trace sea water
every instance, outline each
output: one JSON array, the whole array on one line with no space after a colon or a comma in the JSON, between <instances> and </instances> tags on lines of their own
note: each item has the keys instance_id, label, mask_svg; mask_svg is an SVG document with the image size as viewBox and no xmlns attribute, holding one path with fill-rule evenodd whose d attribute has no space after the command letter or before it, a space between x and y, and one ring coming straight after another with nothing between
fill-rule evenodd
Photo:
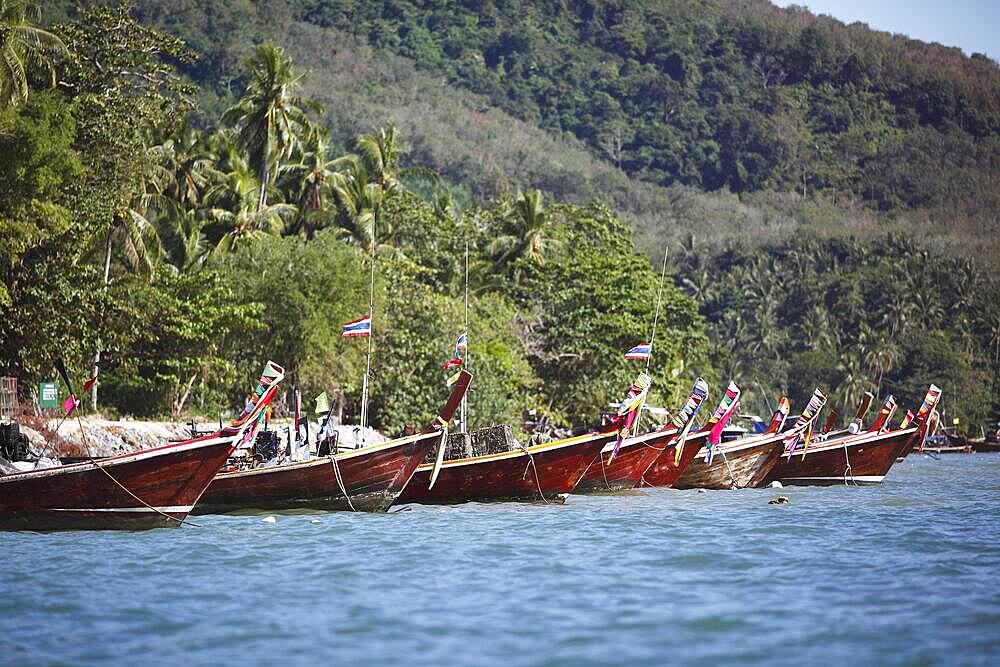
<instances>
[{"instance_id":1,"label":"sea water","mask_svg":"<svg viewBox=\"0 0 1000 667\"><path fill-rule=\"evenodd\" d=\"M198 526L140 532L0 533L0 664L143 664L511 665L808 664L998 664L1000 650L1000 454L930 457L915 454L895 466L883 486L697 492L658 489L622 496L571 496L565 505L504 504L420 507L380 516L344 513L262 516L196 516ZM790 504L767 504L778 495L788 496Z\"/></svg>"}]
</instances>

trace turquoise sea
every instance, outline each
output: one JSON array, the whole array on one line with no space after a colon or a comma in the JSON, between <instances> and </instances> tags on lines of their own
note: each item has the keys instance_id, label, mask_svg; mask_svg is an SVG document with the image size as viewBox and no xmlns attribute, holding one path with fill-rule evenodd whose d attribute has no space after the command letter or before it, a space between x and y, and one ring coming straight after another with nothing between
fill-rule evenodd
<instances>
[{"instance_id":1,"label":"turquoise sea","mask_svg":"<svg viewBox=\"0 0 1000 667\"><path fill-rule=\"evenodd\" d=\"M136 533L0 534L0 664L57 664L214 665L218 664L461 665L864 664L998 664L1000 649L1000 454L932 457L913 455L895 466L883 486L699 492L658 489L626 496L571 497L564 506L510 504L419 507L382 516L347 514L279 515L273 525L256 516L194 518L201 526ZM787 505L768 505L779 493L792 501Z\"/></svg>"}]
</instances>

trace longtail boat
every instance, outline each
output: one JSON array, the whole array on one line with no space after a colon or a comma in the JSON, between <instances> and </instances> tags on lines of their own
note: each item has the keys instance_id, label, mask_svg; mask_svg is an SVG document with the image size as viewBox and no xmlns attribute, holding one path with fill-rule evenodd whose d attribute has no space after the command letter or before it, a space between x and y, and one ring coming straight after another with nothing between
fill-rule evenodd
<instances>
[{"instance_id":1,"label":"longtail boat","mask_svg":"<svg viewBox=\"0 0 1000 667\"><path fill-rule=\"evenodd\" d=\"M882 483L893 464L907 453L926 436L930 418L940 400L941 390L932 384L912 424L906 419L901 427L893 430L883 430L884 420L880 419L869 431L845 435L810 445L800 442L794 445L802 447L782 456L766 478L765 483L776 481L791 485L872 485Z\"/></svg>"},{"instance_id":2,"label":"longtail boat","mask_svg":"<svg viewBox=\"0 0 1000 667\"><path fill-rule=\"evenodd\" d=\"M447 402L436 421L419 433L356 449L343 451L302 461L230 472L222 472L215 477L196 509L195 514L305 509L385 512L399 498L421 463L442 441L442 430L454 414L469 387L472 377L467 371L462 371Z\"/></svg>"},{"instance_id":3,"label":"longtail boat","mask_svg":"<svg viewBox=\"0 0 1000 667\"><path fill-rule=\"evenodd\" d=\"M783 454L765 479L765 483L778 481L785 485L872 485L881 483L891 467L918 436L919 427L913 427L881 433L866 433L846 436L809 445L806 449L794 451L790 457Z\"/></svg>"},{"instance_id":4,"label":"longtail boat","mask_svg":"<svg viewBox=\"0 0 1000 667\"><path fill-rule=\"evenodd\" d=\"M640 480L640 486L674 486L693 461L704 443L708 443L709 448L715 447L718 443L725 425L731 417L738 403L740 392L739 388L731 382L714 413L699 431L691 433L695 418L707 394L708 387L702 378L697 378L689 400L671 423L677 428L684 428L647 470Z\"/></svg>"},{"instance_id":5,"label":"longtail boat","mask_svg":"<svg viewBox=\"0 0 1000 667\"><path fill-rule=\"evenodd\" d=\"M617 437L615 432L592 432L583 435L532 446L517 446L502 452L444 460L433 488L429 487L434 464L426 463L418 468L410 483L399 497L398 503L448 504L476 501L482 502L501 501L526 501L563 502L566 495L572 492L603 447Z\"/></svg>"},{"instance_id":6,"label":"longtail boat","mask_svg":"<svg viewBox=\"0 0 1000 667\"><path fill-rule=\"evenodd\" d=\"M704 460L707 449L700 452L672 486L678 489L704 488L709 489L729 489L754 488L762 485L785 449L784 436L778 433L770 433L751 436L719 445L710 463Z\"/></svg>"},{"instance_id":7,"label":"longtail boat","mask_svg":"<svg viewBox=\"0 0 1000 667\"><path fill-rule=\"evenodd\" d=\"M638 486L655 487L672 487L686 470L695 458L709 434L709 430L700 430L689 435L685 441L678 458L677 453L679 437L675 436L668 444L665 450L655 459L653 463L642 475Z\"/></svg>"},{"instance_id":8,"label":"longtail boat","mask_svg":"<svg viewBox=\"0 0 1000 667\"><path fill-rule=\"evenodd\" d=\"M612 451L613 443L606 445L599 456L595 458L573 492L577 494L584 493L616 492L632 489L638 484L646 471L661 454L670 446L670 442L677 436L677 430L672 425L663 429L628 438L623 441L616 456L608 463L607 456Z\"/></svg>"},{"instance_id":9,"label":"longtail boat","mask_svg":"<svg viewBox=\"0 0 1000 667\"><path fill-rule=\"evenodd\" d=\"M699 488L718 489L754 488L762 484L784 450L784 437L779 433L789 413L790 403L785 395L778 400L778 406L764 432L717 445L715 454L709 459L706 450L702 450L674 484L674 488L683 489Z\"/></svg>"},{"instance_id":10,"label":"longtail boat","mask_svg":"<svg viewBox=\"0 0 1000 667\"><path fill-rule=\"evenodd\" d=\"M656 430L642 435L625 436L633 421L637 422L642 406L624 413L620 409L619 420L613 425L625 427L620 431L619 441L606 446L599 457L593 462L574 493L595 493L627 490L639 485L644 475L658 458L668 449L674 452L672 443L683 430L688 431L708 392L708 386L702 378L698 378L695 382L690 395L685 404L671 422ZM630 390L623 405L628 408L628 398L639 395L636 391L648 376L643 373Z\"/></svg>"},{"instance_id":11,"label":"longtail boat","mask_svg":"<svg viewBox=\"0 0 1000 667\"><path fill-rule=\"evenodd\" d=\"M233 423L209 435L132 453L0 476L0 528L31 531L109 529L136 530L178 526L182 524L227 458L236 447L251 438L261 423L283 375L283 369L270 362L258 386L256 403Z\"/></svg>"}]
</instances>

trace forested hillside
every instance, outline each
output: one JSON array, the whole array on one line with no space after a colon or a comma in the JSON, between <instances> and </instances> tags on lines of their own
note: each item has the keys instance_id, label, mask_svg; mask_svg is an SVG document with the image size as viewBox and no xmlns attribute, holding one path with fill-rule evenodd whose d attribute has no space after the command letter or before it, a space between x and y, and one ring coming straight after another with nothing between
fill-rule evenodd
<instances>
[{"instance_id":1,"label":"forested hillside","mask_svg":"<svg viewBox=\"0 0 1000 667\"><path fill-rule=\"evenodd\" d=\"M989 264L999 244L998 66L991 61L758 2L416 2L143 0L128 4L62 1L3 17L4 22L37 20L53 39L42 49L24 39L5 42L27 69L4 71L0 126L0 228L11 241L1 250L0 369L34 383L61 353L81 370L99 347L111 360L100 387L111 408L140 415L224 407L272 356L308 394L329 389L349 419L357 414L364 349L339 335L339 325L367 311L367 272L374 258L377 270L373 424L390 430L430 417L444 392L442 366L461 327L462 261L468 241L472 290L471 351L477 379L473 422L517 421L525 408L539 408L564 425L590 422L639 370L621 352L648 335L655 303L656 271L649 260L670 246L668 280L652 366L656 401L674 405L696 376L740 381L754 410L784 391L801 403L819 383L844 407L866 390L895 392L912 405L930 381L945 385L948 413L981 424L996 414L1000 353L1000 306Z\"/></svg>"}]
</instances>

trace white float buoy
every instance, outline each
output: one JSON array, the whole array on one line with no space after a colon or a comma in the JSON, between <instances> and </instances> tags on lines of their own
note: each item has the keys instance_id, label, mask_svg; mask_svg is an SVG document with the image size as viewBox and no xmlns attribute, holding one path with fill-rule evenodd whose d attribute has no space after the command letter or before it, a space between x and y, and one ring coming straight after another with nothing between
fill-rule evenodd
<instances>
[{"instance_id":1,"label":"white float buoy","mask_svg":"<svg viewBox=\"0 0 1000 667\"><path fill-rule=\"evenodd\" d=\"M773 488L783 488L783 486L781 482L776 480L771 482L770 487Z\"/></svg>"},{"instance_id":2,"label":"white float buoy","mask_svg":"<svg viewBox=\"0 0 1000 667\"><path fill-rule=\"evenodd\" d=\"M271 524L275 524L277 519L273 516L268 516L264 518L263 517L262 522Z\"/></svg>"},{"instance_id":3,"label":"white float buoy","mask_svg":"<svg viewBox=\"0 0 1000 667\"><path fill-rule=\"evenodd\" d=\"M322 522L318 519L313 519L309 521L312 524L319 524Z\"/></svg>"}]
</instances>

